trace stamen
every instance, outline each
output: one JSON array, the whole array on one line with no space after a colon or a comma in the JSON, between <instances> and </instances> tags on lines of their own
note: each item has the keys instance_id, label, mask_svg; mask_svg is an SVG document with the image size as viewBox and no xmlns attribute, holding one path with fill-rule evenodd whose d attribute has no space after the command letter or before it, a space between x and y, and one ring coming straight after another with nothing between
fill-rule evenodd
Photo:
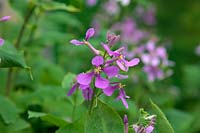
<instances>
[{"instance_id":1,"label":"stamen","mask_svg":"<svg viewBox=\"0 0 200 133\"><path fill-rule=\"evenodd\" d=\"M96 68L95 67L94 72L97 74L101 74L99 73L103 70L102 69L100 66Z\"/></svg>"}]
</instances>

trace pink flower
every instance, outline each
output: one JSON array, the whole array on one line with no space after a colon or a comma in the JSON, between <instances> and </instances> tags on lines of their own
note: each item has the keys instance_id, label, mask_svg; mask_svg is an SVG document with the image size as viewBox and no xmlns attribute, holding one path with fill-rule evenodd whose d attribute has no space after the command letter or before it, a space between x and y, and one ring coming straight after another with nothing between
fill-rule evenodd
<instances>
[{"instance_id":1,"label":"pink flower","mask_svg":"<svg viewBox=\"0 0 200 133\"><path fill-rule=\"evenodd\" d=\"M12 17L8 16L4 16L0 18L0 21L7 21Z\"/></svg>"},{"instance_id":2,"label":"pink flower","mask_svg":"<svg viewBox=\"0 0 200 133\"><path fill-rule=\"evenodd\" d=\"M102 43L103 48L106 50L109 55L113 57L111 60L107 61L107 63L111 63L115 61L116 61L116 63L119 67L120 69L124 71L128 71L129 67L135 66L136 65L140 62L139 58L135 58L129 61L126 60L124 54L123 56L122 51L125 49L122 47L115 51L111 51L111 50L108 45Z\"/></svg>"},{"instance_id":3,"label":"pink flower","mask_svg":"<svg viewBox=\"0 0 200 133\"><path fill-rule=\"evenodd\" d=\"M96 68L92 71L87 73L82 73L77 76L77 82L80 84L85 85L89 85L91 82L94 76L95 78L95 87L103 89L107 88L109 84L109 80L105 79L106 78L101 77L101 73L103 72L109 77L107 78L111 78L117 75L119 71L119 69L115 66L105 66L107 67L101 66L104 64L104 60L102 56L96 56L92 59L92 63L95 67Z\"/></svg>"},{"instance_id":4,"label":"pink flower","mask_svg":"<svg viewBox=\"0 0 200 133\"><path fill-rule=\"evenodd\" d=\"M0 46L3 46L4 42L4 41L1 37L0 39Z\"/></svg>"}]
</instances>

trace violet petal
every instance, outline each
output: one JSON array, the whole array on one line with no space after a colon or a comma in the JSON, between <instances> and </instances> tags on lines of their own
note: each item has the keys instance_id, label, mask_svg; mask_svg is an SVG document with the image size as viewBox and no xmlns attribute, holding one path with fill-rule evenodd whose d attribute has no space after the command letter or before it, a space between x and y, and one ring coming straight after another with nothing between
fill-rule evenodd
<instances>
[{"instance_id":1,"label":"violet petal","mask_svg":"<svg viewBox=\"0 0 200 133\"><path fill-rule=\"evenodd\" d=\"M78 86L79 84L77 82L76 85L75 83L69 91L67 95L67 96L71 96L74 92Z\"/></svg>"},{"instance_id":2,"label":"violet petal","mask_svg":"<svg viewBox=\"0 0 200 133\"><path fill-rule=\"evenodd\" d=\"M84 42L74 39L69 42L77 46L84 44Z\"/></svg>"},{"instance_id":3,"label":"violet petal","mask_svg":"<svg viewBox=\"0 0 200 133\"><path fill-rule=\"evenodd\" d=\"M99 66L103 64L104 62L104 60L102 56L96 56L92 59L92 63L93 65L98 67Z\"/></svg>"},{"instance_id":4,"label":"violet petal","mask_svg":"<svg viewBox=\"0 0 200 133\"><path fill-rule=\"evenodd\" d=\"M113 86L108 86L107 88L103 89L104 94L108 96L111 96L118 87L119 89L119 86L117 85Z\"/></svg>"},{"instance_id":5,"label":"violet petal","mask_svg":"<svg viewBox=\"0 0 200 133\"><path fill-rule=\"evenodd\" d=\"M77 82L80 84L85 85L89 85L90 84L92 79L94 75L94 73L92 72L88 73L80 73L77 77Z\"/></svg>"},{"instance_id":6,"label":"violet petal","mask_svg":"<svg viewBox=\"0 0 200 133\"><path fill-rule=\"evenodd\" d=\"M109 81L107 79L103 78L99 75L97 75L96 78L95 83L95 87L103 89L107 88L109 84Z\"/></svg>"},{"instance_id":7,"label":"violet petal","mask_svg":"<svg viewBox=\"0 0 200 133\"><path fill-rule=\"evenodd\" d=\"M135 58L130 61L126 62L127 66L131 67L137 65L139 65L137 64L141 61L140 60L139 58Z\"/></svg>"},{"instance_id":8,"label":"violet petal","mask_svg":"<svg viewBox=\"0 0 200 133\"><path fill-rule=\"evenodd\" d=\"M86 33L85 40L88 41L93 35L94 37L95 32L94 28L89 28Z\"/></svg>"},{"instance_id":9,"label":"violet petal","mask_svg":"<svg viewBox=\"0 0 200 133\"><path fill-rule=\"evenodd\" d=\"M146 133L152 133L154 129L154 127L153 126L149 126L145 129L146 131Z\"/></svg>"},{"instance_id":10,"label":"violet petal","mask_svg":"<svg viewBox=\"0 0 200 133\"><path fill-rule=\"evenodd\" d=\"M93 91L89 86L88 88L87 88L83 90L82 91L83 97L84 95L85 100L91 100L92 99Z\"/></svg>"},{"instance_id":11,"label":"violet petal","mask_svg":"<svg viewBox=\"0 0 200 133\"><path fill-rule=\"evenodd\" d=\"M108 77L111 78L117 75L119 71L119 68L115 66L109 66L104 68L103 69L103 70Z\"/></svg>"},{"instance_id":12,"label":"violet petal","mask_svg":"<svg viewBox=\"0 0 200 133\"><path fill-rule=\"evenodd\" d=\"M124 64L124 62L117 60L116 62L120 69L124 71L128 71L128 67Z\"/></svg>"}]
</instances>

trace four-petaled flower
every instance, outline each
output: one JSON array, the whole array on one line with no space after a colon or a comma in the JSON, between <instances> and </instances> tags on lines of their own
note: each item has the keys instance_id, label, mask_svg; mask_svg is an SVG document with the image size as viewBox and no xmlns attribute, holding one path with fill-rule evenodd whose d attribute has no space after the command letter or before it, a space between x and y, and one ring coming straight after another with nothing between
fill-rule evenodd
<instances>
[{"instance_id":1,"label":"four-petaled flower","mask_svg":"<svg viewBox=\"0 0 200 133\"><path fill-rule=\"evenodd\" d=\"M124 54L123 56L122 51L125 49L122 47L114 51L111 50L108 45L102 43L103 48L105 49L110 56L114 56L113 57L111 60L107 61L107 63L111 63L115 61L116 61L116 63L119 67L120 69L127 72L130 66L131 67L136 65L140 62L139 58L135 58L129 61L126 60Z\"/></svg>"},{"instance_id":2,"label":"four-petaled flower","mask_svg":"<svg viewBox=\"0 0 200 133\"><path fill-rule=\"evenodd\" d=\"M80 84L85 85L89 85L91 82L94 76L95 78L95 87L103 89L107 88L109 84L109 80L105 78L101 77L101 73L103 72L109 77L107 78L111 78L117 75L119 71L118 67L114 66L103 66L104 62L104 60L102 56L95 56L92 60L92 65L96 66L95 67L93 71L86 73L82 73L77 76L77 82Z\"/></svg>"}]
</instances>

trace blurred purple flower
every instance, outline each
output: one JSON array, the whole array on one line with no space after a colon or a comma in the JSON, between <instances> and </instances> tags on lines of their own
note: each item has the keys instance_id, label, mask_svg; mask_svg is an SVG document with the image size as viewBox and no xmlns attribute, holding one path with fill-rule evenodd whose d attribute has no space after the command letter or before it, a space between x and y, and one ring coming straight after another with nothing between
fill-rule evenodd
<instances>
[{"instance_id":1,"label":"blurred purple flower","mask_svg":"<svg viewBox=\"0 0 200 133\"><path fill-rule=\"evenodd\" d=\"M4 16L0 18L0 21L7 21L12 17L8 16Z\"/></svg>"},{"instance_id":2,"label":"blurred purple flower","mask_svg":"<svg viewBox=\"0 0 200 133\"><path fill-rule=\"evenodd\" d=\"M92 79L93 79L94 76L95 78L95 87L103 89L107 88L109 84L109 80L106 79L100 76L102 75L99 75L103 72L110 78L111 78L117 75L119 71L118 67L114 66L110 66L102 67L103 66L100 66L104 64L104 60L102 56L96 56L92 59L92 63L95 67L95 69L91 72L86 73L82 73L77 76L77 82L80 84L84 85L88 85L90 84Z\"/></svg>"},{"instance_id":3,"label":"blurred purple flower","mask_svg":"<svg viewBox=\"0 0 200 133\"><path fill-rule=\"evenodd\" d=\"M195 51L196 55L200 56L200 44L196 47Z\"/></svg>"},{"instance_id":4,"label":"blurred purple flower","mask_svg":"<svg viewBox=\"0 0 200 133\"><path fill-rule=\"evenodd\" d=\"M155 41L151 40L147 43L146 47L147 51L147 53L142 54L141 57L142 60L145 65L147 65L158 66L161 62L163 60L167 59L167 55L166 51L164 47L156 47L155 45Z\"/></svg>"},{"instance_id":5,"label":"blurred purple flower","mask_svg":"<svg viewBox=\"0 0 200 133\"><path fill-rule=\"evenodd\" d=\"M119 41L120 37L120 35L116 35L109 32L107 32L107 43L109 47L112 47L115 43Z\"/></svg>"},{"instance_id":6,"label":"blurred purple flower","mask_svg":"<svg viewBox=\"0 0 200 133\"><path fill-rule=\"evenodd\" d=\"M4 41L1 37L0 39L0 46L3 46L4 42Z\"/></svg>"},{"instance_id":7,"label":"blurred purple flower","mask_svg":"<svg viewBox=\"0 0 200 133\"><path fill-rule=\"evenodd\" d=\"M98 0L87 0L87 4L88 6L92 6L96 5L97 1Z\"/></svg>"},{"instance_id":8,"label":"blurred purple flower","mask_svg":"<svg viewBox=\"0 0 200 133\"><path fill-rule=\"evenodd\" d=\"M105 49L110 56L114 56L113 57L112 59L107 61L108 64L113 62L116 61L116 63L119 67L120 69L124 71L128 71L129 67L135 66L136 65L140 62L139 58L135 58L129 61L126 60L124 54L123 56L122 51L125 49L122 47L115 51L111 51L111 50L108 45L102 43L103 48Z\"/></svg>"},{"instance_id":9,"label":"blurred purple flower","mask_svg":"<svg viewBox=\"0 0 200 133\"><path fill-rule=\"evenodd\" d=\"M164 77L164 73L163 72L159 67L155 66L145 65L147 66L144 66L143 70L147 73L148 77L149 82L150 81L154 81L156 79L163 79Z\"/></svg>"},{"instance_id":10,"label":"blurred purple flower","mask_svg":"<svg viewBox=\"0 0 200 133\"><path fill-rule=\"evenodd\" d=\"M119 13L120 9L118 4L116 0L110 0L106 2L104 6L104 8L107 13L107 14L111 15L115 15Z\"/></svg>"}]
</instances>

